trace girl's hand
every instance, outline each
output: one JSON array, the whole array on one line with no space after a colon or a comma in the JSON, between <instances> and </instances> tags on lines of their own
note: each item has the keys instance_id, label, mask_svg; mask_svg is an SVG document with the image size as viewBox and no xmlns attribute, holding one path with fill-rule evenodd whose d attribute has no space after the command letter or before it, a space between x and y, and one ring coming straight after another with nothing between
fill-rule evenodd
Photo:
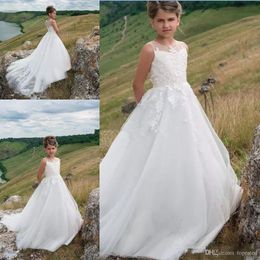
<instances>
[{"instance_id":1,"label":"girl's hand","mask_svg":"<svg viewBox=\"0 0 260 260\"><path fill-rule=\"evenodd\" d=\"M150 70L151 64L154 58L154 53L153 46L149 45L151 44L146 44L142 49L139 56L139 61L136 72L135 77L133 82L133 86L135 98L137 102L138 103L139 103L144 93L144 83L147 78L148 74Z\"/></svg>"}]
</instances>

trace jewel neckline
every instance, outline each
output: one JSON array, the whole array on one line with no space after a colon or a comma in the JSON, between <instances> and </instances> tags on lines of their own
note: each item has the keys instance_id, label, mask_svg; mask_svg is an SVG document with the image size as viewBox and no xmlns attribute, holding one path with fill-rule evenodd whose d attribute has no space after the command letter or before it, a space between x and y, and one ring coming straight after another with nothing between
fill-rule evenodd
<instances>
[{"instance_id":1,"label":"jewel neckline","mask_svg":"<svg viewBox=\"0 0 260 260\"><path fill-rule=\"evenodd\" d=\"M58 158L54 158L56 159L51 160L47 157L46 156L47 161L53 162L58 160Z\"/></svg>"},{"instance_id":2,"label":"jewel neckline","mask_svg":"<svg viewBox=\"0 0 260 260\"><path fill-rule=\"evenodd\" d=\"M174 39L174 41L170 46L162 44L155 40L152 41L156 44L158 44L164 47L169 49L173 49L177 44L177 40Z\"/></svg>"}]
</instances>

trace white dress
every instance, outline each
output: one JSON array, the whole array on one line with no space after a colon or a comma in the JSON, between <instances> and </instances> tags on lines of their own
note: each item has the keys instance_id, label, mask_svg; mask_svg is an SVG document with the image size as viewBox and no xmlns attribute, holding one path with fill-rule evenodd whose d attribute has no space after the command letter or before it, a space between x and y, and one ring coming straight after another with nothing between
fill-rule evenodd
<instances>
[{"instance_id":1,"label":"white dress","mask_svg":"<svg viewBox=\"0 0 260 260\"><path fill-rule=\"evenodd\" d=\"M214 130L205 113L186 78L187 59L188 55L185 42L176 41L173 47L166 51L159 43L153 41L148 43L154 47L154 59L151 66L150 79L154 86L146 92L123 126L100 164L100 256L115 255L137 257L146 257L163 260L173 260L177 259L190 248L192 253L204 251L209 243L215 238L231 215L239 205L243 191L231 165L228 151Z\"/></svg>"},{"instance_id":2,"label":"white dress","mask_svg":"<svg viewBox=\"0 0 260 260\"><path fill-rule=\"evenodd\" d=\"M67 77L66 71L71 70L71 64L70 57L66 49L61 40L48 20L46 20L45 23L47 27L48 31L41 40L36 49L26 58L15 61L8 66L6 78L10 87L15 91L13 92L24 95L28 97L35 93L41 93L48 88L51 83L61 80Z\"/></svg>"},{"instance_id":3,"label":"white dress","mask_svg":"<svg viewBox=\"0 0 260 260\"><path fill-rule=\"evenodd\" d=\"M44 249L52 252L57 250L60 246L69 244L79 231L82 225L83 221L77 205L60 174L60 161L57 157L55 160L51 161L47 159L44 174L45 176L30 198L28 202L21 213L9 215L5 215L1 221L10 230L16 232L16 244L18 249L24 249L28 248L39 249Z\"/></svg>"}]
</instances>

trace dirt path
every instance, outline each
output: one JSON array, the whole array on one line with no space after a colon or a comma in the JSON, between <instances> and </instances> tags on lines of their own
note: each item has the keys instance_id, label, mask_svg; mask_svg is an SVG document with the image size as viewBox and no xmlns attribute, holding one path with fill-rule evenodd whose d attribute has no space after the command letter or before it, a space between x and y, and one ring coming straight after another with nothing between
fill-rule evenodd
<instances>
[{"instance_id":1,"label":"dirt path","mask_svg":"<svg viewBox=\"0 0 260 260\"><path fill-rule=\"evenodd\" d=\"M110 50L101 56L102 57L104 57L114 51L119 44L121 44L122 40L123 42L126 36L127 26L128 21L127 16L124 16L124 27L122 31L121 32L122 37L121 38L116 44L114 44Z\"/></svg>"}]
</instances>

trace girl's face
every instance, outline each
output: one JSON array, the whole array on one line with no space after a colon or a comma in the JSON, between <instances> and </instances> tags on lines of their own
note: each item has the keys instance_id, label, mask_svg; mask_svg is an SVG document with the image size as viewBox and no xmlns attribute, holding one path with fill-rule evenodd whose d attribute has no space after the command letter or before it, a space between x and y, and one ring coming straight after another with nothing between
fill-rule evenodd
<instances>
[{"instance_id":1,"label":"girl's face","mask_svg":"<svg viewBox=\"0 0 260 260\"><path fill-rule=\"evenodd\" d=\"M57 147L53 145L48 145L45 149L46 154L47 152L48 157L54 157L57 151Z\"/></svg>"},{"instance_id":2,"label":"girl's face","mask_svg":"<svg viewBox=\"0 0 260 260\"><path fill-rule=\"evenodd\" d=\"M163 38L172 38L179 25L180 20L176 15L175 13L171 13L163 11L164 10L159 9L155 17L151 20L151 24L154 30L156 31L157 35Z\"/></svg>"},{"instance_id":3,"label":"girl's face","mask_svg":"<svg viewBox=\"0 0 260 260\"><path fill-rule=\"evenodd\" d=\"M51 13L49 13L49 17L53 19L56 19L56 11L55 10Z\"/></svg>"}]
</instances>

